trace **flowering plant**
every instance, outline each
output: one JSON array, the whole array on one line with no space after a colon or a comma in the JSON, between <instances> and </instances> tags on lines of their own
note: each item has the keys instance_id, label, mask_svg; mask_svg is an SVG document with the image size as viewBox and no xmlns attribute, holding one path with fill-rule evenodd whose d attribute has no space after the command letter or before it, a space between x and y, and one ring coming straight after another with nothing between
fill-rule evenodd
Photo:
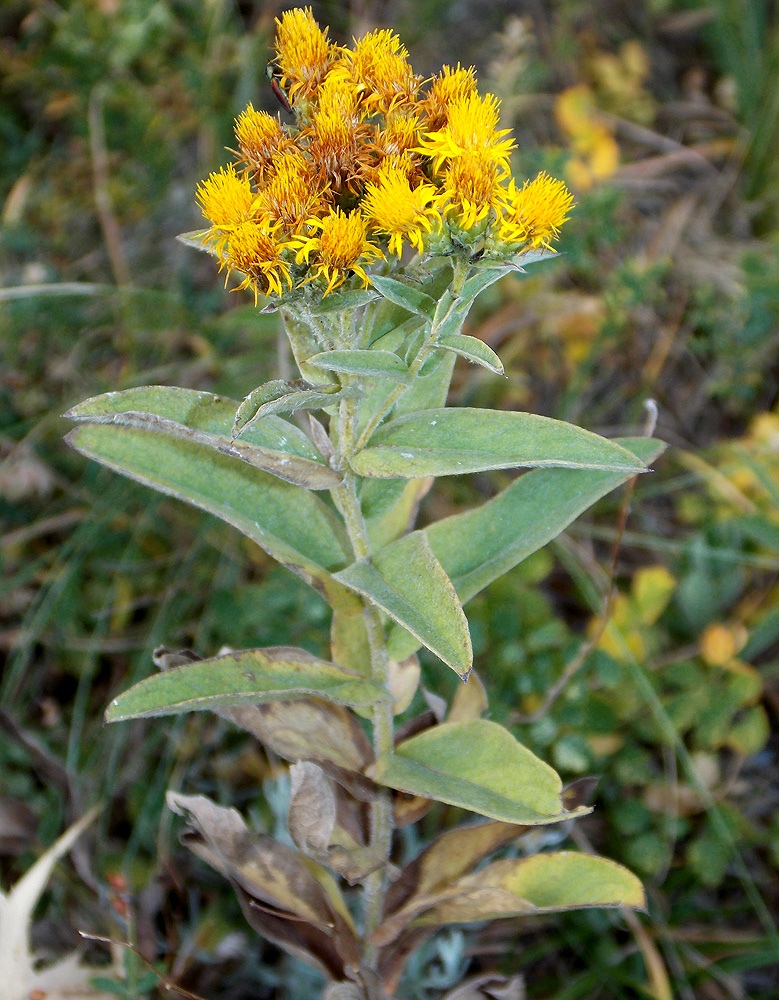
<instances>
[{"instance_id":1,"label":"flowering plant","mask_svg":"<svg viewBox=\"0 0 779 1000\"><path fill-rule=\"evenodd\" d=\"M581 784L564 789L558 775L499 725L484 718L487 696L476 675L464 603L556 535L601 496L645 470L662 446L646 437L612 441L560 421L524 413L445 407L457 355L502 375L502 362L486 344L461 332L476 295L508 272L548 257L573 200L563 184L543 174L519 187L510 175L511 136L498 126L498 101L478 93L473 69L447 67L426 85L414 74L400 40L389 30L373 31L347 49L333 44L305 8L280 17L271 82L291 116L290 124L250 106L236 120L237 161L203 180L196 193L209 227L182 239L208 252L267 308L279 310L302 378L264 382L239 403L207 392L152 386L96 396L68 412L78 425L68 438L73 447L120 472L222 517L319 591L332 608L330 660L290 647L227 650L206 659L160 649L154 657L160 671L111 701L108 721L209 709L234 722L292 765L288 826L295 849L248 829L237 812L200 797L169 793L169 805L187 818L186 845L231 880L249 922L268 938L323 970L335 982L327 996L378 997L394 992L410 953L440 926L588 906L644 906L642 886L630 872L606 859L565 851L503 859L473 873L482 860L538 825L559 823L590 812ZM435 477L514 467L531 469L481 506L414 530L417 508ZM443 833L410 863L396 854L392 830L419 819L438 800L483 817ZM419 647L425 647L463 679L451 706L426 691L429 709L395 727L420 689ZM308 410L307 432L287 417ZM356 918L346 900L357 893L363 902Z\"/></svg>"}]
</instances>

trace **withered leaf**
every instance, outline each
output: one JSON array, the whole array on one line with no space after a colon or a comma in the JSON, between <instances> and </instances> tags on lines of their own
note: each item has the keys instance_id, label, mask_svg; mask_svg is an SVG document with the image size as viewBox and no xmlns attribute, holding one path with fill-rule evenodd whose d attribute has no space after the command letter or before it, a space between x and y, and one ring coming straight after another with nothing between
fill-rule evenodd
<instances>
[{"instance_id":1,"label":"withered leaf","mask_svg":"<svg viewBox=\"0 0 779 1000\"><path fill-rule=\"evenodd\" d=\"M169 791L167 798L169 807L186 818L190 826L181 839L195 854L226 876L236 888L243 910L252 925L282 946L324 969L336 978L342 977L347 967L358 966L360 950L356 932L347 908L332 878L312 862L266 835L250 831L237 811L219 806L203 796L187 796Z\"/></svg>"},{"instance_id":2,"label":"withered leaf","mask_svg":"<svg viewBox=\"0 0 779 1000\"><path fill-rule=\"evenodd\" d=\"M530 828L500 821L493 821L462 826L442 834L404 868L399 879L390 886L385 901L385 915L392 915L413 896L427 894L450 883L471 870L485 857L515 839Z\"/></svg>"},{"instance_id":3,"label":"withered leaf","mask_svg":"<svg viewBox=\"0 0 779 1000\"><path fill-rule=\"evenodd\" d=\"M327 851L336 821L336 799L331 783L321 768L308 760L291 765L290 769L291 793L288 815L288 826L293 842L303 853L320 859Z\"/></svg>"},{"instance_id":4,"label":"withered leaf","mask_svg":"<svg viewBox=\"0 0 779 1000\"><path fill-rule=\"evenodd\" d=\"M471 671L468 680L464 683L458 685L447 717L447 722L464 722L480 718L488 707L488 701L486 691L475 671Z\"/></svg>"},{"instance_id":5,"label":"withered leaf","mask_svg":"<svg viewBox=\"0 0 779 1000\"><path fill-rule=\"evenodd\" d=\"M375 784L362 773L373 759L371 746L357 719L342 706L311 698L276 702L253 706L242 706L219 710L220 715L250 732L277 755L291 762L306 760L315 762L337 781L342 783L361 799L369 800L375 796Z\"/></svg>"},{"instance_id":6,"label":"withered leaf","mask_svg":"<svg viewBox=\"0 0 779 1000\"><path fill-rule=\"evenodd\" d=\"M344 877L352 884L362 880L369 874L387 863L384 856L366 844L356 821L357 817L348 809L345 795L339 795L324 771L311 761L295 764L291 769L291 799L288 816L288 825L294 844L307 856L327 866ZM344 819L346 826L341 825L338 819Z\"/></svg>"},{"instance_id":7,"label":"withered leaf","mask_svg":"<svg viewBox=\"0 0 779 1000\"><path fill-rule=\"evenodd\" d=\"M488 973L466 980L444 996L441 1000L525 1000L526 994L524 979L520 974L509 979L503 976Z\"/></svg>"}]
</instances>

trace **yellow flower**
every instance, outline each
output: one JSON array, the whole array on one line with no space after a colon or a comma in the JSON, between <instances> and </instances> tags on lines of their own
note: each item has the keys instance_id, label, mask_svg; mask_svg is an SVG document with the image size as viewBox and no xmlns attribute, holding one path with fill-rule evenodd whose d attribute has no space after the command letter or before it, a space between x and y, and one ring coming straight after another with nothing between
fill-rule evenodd
<instances>
[{"instance_id":1,"label":"yellow flower","mask_svg":"<svg viewBox=\"0 0 779 1000\"><path fill-rule=\"evenodd\" d=\"M310 226L320 229L319 235L292 241L298 249L296 263L309 262L310 253L315 252L314 272L303 283L322 277L327 281L326 295L343 283L349 273L354 272L361 278L364 288L370 280L360 261L366 264L384 255L380 248L368 241L365 221L358 210L347 214L336 208L322 219L309 219Z\"/></svg>"},{"instance_id":2,"label":"yellow flower","mask_svg":"<svg viewBox=\"0 0 779 1000\"><path fill-rule=\"evenodd\" d=\"M293 149L295 144L284 131L278 119L262 111L256 111L251 102L235 121L235 133L242 159L257 175L258 180L263 179L272 168L274 158L280 155L286 155Z\"/></svg>"},{"instance_id":3,"label":"yellow flower","mask_svg":"<svg viewBox=\"0 0 779 1000\"><path fill-rule=\"evenodd\" d=\"M301 155L293 155L280 158L274 162L274 171L263 188L259 190L255 202L255 215L271 228L279 224L291 232L297 232L310 217L318 211L322 203L322 191L316 187L309 166Z\"/></svg>"},{"instance_id":4,"label":"yellow flower","mask_svg":"<svg viewBox=\"0 0 779 1000\"><path fill-rule=\"evenodd\" d=\"M563 182L552 178L546 172L542 172L532 181L527 181L519 191L512 180L506 193L500 229L500 238L508 242L526 242L532 247L550 247L551 240L559 235L559 228L566 221L573 202L573 197Z\"/></svg>"},{"instance_id":5,"label":"yellow flower","mask_svg":"<svg viewBox=\"0 0 779 1000\"><path fill-rule=\"evenodd\" d=\"M196 191L196 196L204 216L209 220L216 229L229 229L248 219L252 214L254 198L248 177L244 175L239 176L231 164L216 172L212 172L207 179L199 184Z\"/></svg>"},{"instance_id":6,"label":"yellow flower","mask_svg":"<svg viewBox=\"0 0 779 1000\"><path fill-rule=\"evenodd\" d=\"M330 74L319 91L319 105L313 116L313 127L307 133L310 137L308 152L313 162L314 175L321 186L329 184L334 194L338 194L346 187L354 189L354 181L371 157L365 141L371 129L362 122L363 114L359 106L359 98L352 85L337 76Z\"/></svg>"},{"instance_id":7,"label":"yellow flower","mask_svg":"<svg viewBox=\"0 0 779 1000\"><path fill-rule=\"evenodd\" d=\"M415 76L408 60L408 52L396 34L388 29L377 29L355 42L354 50L343 50L344 62L338 72L351 77L368 109L387 113L399 106L411 103L415 97L422 78Z\"/></svg>"},{"instance_id":8,"label":"yellow flower","mask_svg":"<svg viewBox=\"0 0 779 1000\"><path fill-rule=\"evenodd\" d=\"M419 120L415 115L401 114L389 115L383 128L376 126L375 139L373 145L376 152L383 158L390 156L400 156L412 150L418 143Z\"/></svg>"},{"instance_id":9,"label":"yellow flower","mask_svg":"<svg viewBox=\"0 0 779 1000\"><path fill-rule=\"evenodd\" d=\"M463 69L458 62L456 69L444 64L440 75L434 78L421 104L422 110L426 116L428 129L432 131L439 131L447 124L450 107L456 102L476 92L476 81L474 68Z\"/></svg>"},{"instance_id":10,"label":"yellow flower","mask_svg":"<svg viewBox=\"0 0 779 1000\"><path fill-rule=\"evenodd\" d=\"M503 137L510 135L510 130L496 130L499 119L499 102L493 95L487 94L482 100L477 93L471 93L454 101L449 107L447 124L441 129L428 132L420 142L419 151L436 159L434 168L437 172L444 161L476 150L485 150L500 168L502 176L508 174L508 164L510 153L514 146L513 139Z\"/></svg>"},{"instance_id":11,"label":"yellow flower","mask_svg":"<svg viewBox=\"0 0 779 1000\"><path fill-rule=\"evenodd\" d=\"M277 241L271 233L255 222L246 222L236 228L230 236L226 253L222 260L221 269L228 267L243 272L245 276L237 290L252 287L256 305L258 293L266 294L272 292L280 296L283 292L282 280L292 287L289 265L282 259L281 252L287 244Z\"/></svg>"},{"instance_id":12,"label":"yellow flower","mask_svg":"<svg viewBox=\"0 0 779 1000\"><path fill-rule=\"evenodd\" d=\"M288 86L290 100L293 104L296 96L308 97L312 96L326 75L330 62L331 46L326 33L322 31L313 17L310 7L289 10L276 19L277 28L276 43L277 61L285 82Z\"/></svg>"},{"instance_id":13,"label":"yellow flower","mask_svg":"<svg viewBox=\"0 0 779 1000\"><path fill-rule=\"evenodd\" d=\"M405 158L391 157L384 161L377 172L375 182L367 183L362 205L363 213L374 228L389 237L389 250L400 256L404 240L421 251L423 247L423 234L432 230L431 218L438 218L438 211L430 205L437 191L432 185L423 182L412 188L409 176L409 165Z\"/></svg>"},{"instance_id":14,"label":"yellow flower","mask_svg":"<svg viewBox=\"0 0 779 1000\"><path fill-rule=\"evenodd\" d=\"M470 229L487 216L491 208L499 209L499 199L500 189L498 168L488 151L477 149L462 154L451 161L447 169L442 190L436 199L436 204L442 209L444 217L453 211L458 224L466 229Z\"/></svg>"}]
</instances>

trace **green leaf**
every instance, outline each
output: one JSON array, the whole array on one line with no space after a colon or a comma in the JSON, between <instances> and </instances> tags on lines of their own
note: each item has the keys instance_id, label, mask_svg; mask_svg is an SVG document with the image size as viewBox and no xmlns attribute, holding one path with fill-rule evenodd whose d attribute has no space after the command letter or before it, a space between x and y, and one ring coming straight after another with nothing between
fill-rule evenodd
<instances>
[{"instance_id":1,"label":"green leaf","mask_svg":"<svg viewBox=\"0 0 779 1000\"><path fill-rule=\"evenodd\" d=\"M213 256L216 256L216 252L212 243L204 242L210 231L208 230L201 230L197 231L191 231L180 234L176 237L178 241L189 247L208 253Z\"/></svg>"},{"instance_id":2,"label":"green leaf","mask_svg":"<svg viewBox=\"0 0 779 1000\"><path fill-rule=\"evenodd\" d=\"M600 472L588 470L538 469L521 476L493 499L472 510L443 519L424 529L431 547L454 585L463 605L483 589L561 533L570 523L599 499L632 477L630 473ZM662 442L646 438L619 439L619 443L648 464L666 448ZM392 658L403 659L419 647L408 634L394 626L389 635L389 651Z\"/></svg>"},{"instance_id":3,"label":"green leaf","mask_svg":"<svg viewBox=\"0 0 779 1000\"><path fill-rule=\"evenodd\" d=\"M109 467L160 491L191 503L231 524L257 543L275 559L295 570L307 580L320 579L330 570L341 567L349 561L349 545L343 525L332 510L308 490L292 485L198 443L131 427L85 424L71 431L66 440L75 449Z\"/></svg>"},{"instance_id":4,"label":"green leaf","mask_svg":"<svg viewBox=\"0 0 779 1000\"><path fill-rule=\"evenodd\" d=\"M319 409L334 405L346 396L344 392L338 392L336 385L312 386L302 380L287 382L283 380L273 380L254 389L241 403L236 412L232 433L233 437L241 435L258 421L271 415L294 412L300 409Z\"/></svg>"},{"instance_id":5,"label":"green leaf","mask_svg":"<svg viewBox=\"0 0 779 1000\"><path fill-rule=\"evenodd\" d=\"M358 475L377 478L411 478L461 474L512 467L556 467L621 471L636 473L646 471L646 465L622 446L576 426L550 418L528 413L470 408L438 408L397 418L379 427L366 447L352 458L351 466Z\"/></svg>"},{"instance_id":6,"label":"green leaf","mask_svg":"<svg viewBox=\"0 0 779 1000\"><path fill-rule=\"evenodd\" d=\"M436 301L428 295L421 291L396 279L383 276L372 275L371 280L374 287L380 292L383 297L409 311L429 320L432 316L436 307Z\"/></svg>"},{"instance_id":7,"label":"green leaf","mask_svg":"<svg viewBox=\"0 0 779 1000\"><path fill-rule=\"evenodd\" d=\"M472 667L472 653L468 624L451 582L434 556L426 539L421 533L414 533L394 543L367 560L356 562L334 576L337 581L366 597L404 627L462 677L466 677Z\"/></svg>"},{"instance_id":8,"label":"green leaf","mask_svg":"<svg viewBox=\"0 0 779 1000\"><path fill-rule=\"evenodd\" d=\"M412 386L401 398L395 407L394 414L396 416L444 406L449 392L449 388L456 358L454 354L448 353L438 367L429 374L417 378Z\"/></svg>"},{"instance_id":9,"label":"green leaf","mask_svg":"<svg viewBox=\"0 0 779 1000\"><path fill-rule=\"evenodd\" d=\"M270 647L238 651L187 664L146 678L114 699L105 713L107 722L163 715L310 696L316 696L344 705L368 706L388 697L379 685L300 649L288 647Z\"/></svg>"},{"instance_id":10,"label":"green leaf","mask_svg":"<svg viewBox=\"0 0 779 1000\"><path fill-rule=\"evenodd\" d=\"M255 428L250 428L240 441L232 440L231 429L237 403L231 399L205 392L163 386L147 386L93 397L72 408L64 415L72 419L93 423L135 427L190 440L211 447L224 454L271 473L286 481L312 489L332 489L340 484L340 477L325 464L320 454L306 435L297 427L277 417L268 418Z\"/></svg>"},{"instance_id":11,"label":"green leaf","mask_svg":"<svg viewBox=\"0 0 779 1000\"><path fill-rule=\"evenodd\" d=\"M360 308L377 300L379 295L367 289L354 289L333 293L309 304L308 308L311 315L326 315L331 313Z\"/></svg>"},{"instance_id":12,"label":"green leaf","mask_svg":"<svg viewBox=\"0 0 779 1000\"><path fill-rule=\"evenodd\" d=\"M452 352L499 375L505 375L503 364L495 352L485 343L477 338L459 334L450 334L436 341L438 347Z\"/></svg>"},{"instance_id":13,"label":"green leaf","mask_svg":"<svg viewBox=\"0 0 779 1000\"><path fill-rule=\"evenodd\" d=\"M608 859L575 852L545 853L526 858L497 861L476 873L463 877L441 891L442 901L421 913L410 922L412 926L436 925L491 920L523 915L596 907L628 907L644 910L646 903L644 891L638 878L626 868Z\"/></svg>"},{"instance_id":14,"label":"green leaf","mask_svg":"<svg viewBox=\"0 0 779 1000\"><path fill-rule=\"evenodd\" d=\"M556 537L596 501L632 477L632 473L561 469L539 469L520 476L493 499L472 510L443 519L425 529L430 545L451 578L464 604L485 587ZM645 438L625 438L617 442L643 462L652 462L666 448L662 442Z\"/></svg>"},{"instance_id":15,"label":"green leaf","mask_svg":"<svg viewBox=\"0 0 779 1000\"><path fill-rule=\"evenodd\" d=\"M411 383L407 367L398 355L389 351L373 350L334 350L314 355L308 359L308 363L326 370L350 374L386 379L406 384Z\"/></svg>"},{"instance_id":16,"label":"green leaf","mask_svg":"<svg viewBox=\"0 0 779 1000\"><path fill-rule=\"evenodd\" d=\"M466 722L441 724L403 742L392 753L381 756L367 772L376 782L412 794L458 806L491 818L511 823L534 825L551 823L591 811L587 808L566 812L562 800L562 783L556 772L520 743L502 726L486 720L474 720Z\"/></svg>"}]
</instances>

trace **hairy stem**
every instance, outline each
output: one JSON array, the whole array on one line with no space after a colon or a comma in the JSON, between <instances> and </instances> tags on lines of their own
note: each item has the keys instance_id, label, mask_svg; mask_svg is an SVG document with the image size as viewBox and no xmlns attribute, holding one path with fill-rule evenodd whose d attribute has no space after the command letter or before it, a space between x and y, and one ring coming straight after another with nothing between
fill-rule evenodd
<instances>
[{"instance_id":1,"label":"hairy stem","mask_svg":"<svg viewBox=\"0 0 779 1000\"><path fill-rule=\"evenodd\" d=\"M355 452L354 431L356 404L354 400L344 400L339 404L338 425L338 448L337 461L344 479L333 495L345 522L355 559L368 558L371 553L370 541L357 494L356 475L348 468L348 459ZM368 601L363 600L363 614L369 641L372 679L386 690L389 683L389 666L383 624L380 611ZM386 789L381 789L371 808L371 845L378 854L389 861L393 828L393 815L391 793ZM366 878L364 885L364 931L367 939L381 921L386 885L386 873L383 867ZM373 746L377 758L393 749L393 715L391 702L379 702L373 708ZM375 950L370 946L366 946L364 956L365 963L372 967L375 963Z\"/></svg>"}]
</instances>

